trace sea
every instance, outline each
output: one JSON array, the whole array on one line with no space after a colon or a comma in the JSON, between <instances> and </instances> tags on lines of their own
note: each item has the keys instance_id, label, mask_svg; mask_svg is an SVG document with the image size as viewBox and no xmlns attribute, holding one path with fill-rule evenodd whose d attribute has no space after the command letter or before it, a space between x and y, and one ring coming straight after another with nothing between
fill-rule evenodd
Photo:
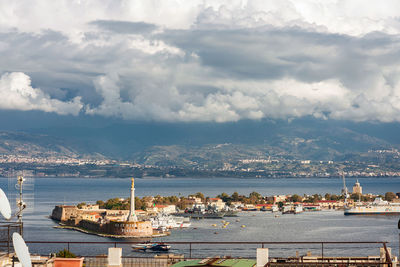
<instances>
[{"instance_id":1,"label":"sea","mask_svg":"<svg viewBox=\"0 0 400 267\"><path fill-rule=\"evenodd\" d=\"M193 220L190 228L173 230L169 236L153 239L153 241L198 242L311 242L386 241L394 254L398 255L400 232L398 226L399 216L344 216L343 211L327 211L305 212L296 215L290 214L277 216L270 212L241 212L234 218ZM129 245L100 242L137 241L107 238L65 229L56 229L57 223L49 218L55 205L66 204L76 205L81 202L91 203L116 197L127 198L130 193L130 178L27 178L24 196L28 209L23 215L24 229L24 237L26 241L54 241L65 242L56 244L36 243L28 243L30 252L45 255L67 248L78 255L91 256L107 254L107 248L111 246L123 247L123 256L146 257L153 256L149 253L132 251ZM289 194L340 194L343 184L341 178L169 178L146 178L135 179L135 188L136 196L185 196L199 192L207 196L214 197L224 192L230 194L234 192L247 195L254 191L266 196ZM258 245L250 244L191 244L173 244L170 253L181 254L195 258L218 256L247 257L255 257ZM325 243L323 247L325 256L356 256L379 255L380 244L335 244ZM265 244L270 250L270 256L295 256L296 252L301 256L310 251L317 256L322 254L322 244ZM364 193L381 194L400 191L400 178L359 178ZM13 207L15 207L17 188L15 178L0 178L0 186L7 194ZM357 180L349 177L346 182L349 190ZM80 242L99 242L84 245L66 242ZM222 226L229 222L225 228Z\"/></svg>"}]
</instances>

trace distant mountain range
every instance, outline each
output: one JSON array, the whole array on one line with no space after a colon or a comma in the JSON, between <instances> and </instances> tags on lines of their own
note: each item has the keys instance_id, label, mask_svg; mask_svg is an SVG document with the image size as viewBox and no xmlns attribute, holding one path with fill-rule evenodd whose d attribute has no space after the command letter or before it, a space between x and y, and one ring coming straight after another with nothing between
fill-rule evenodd
<instances>
[{"instance_id":1,"label":"distant mountain range","mask_svg":"<svg viewBox=\"0 0 400 267\"><path fill-rule=\"evenodd\" d=\"M100 126L91 126L40 128L25 129L24 131L0 131L0 154L82 157L104 157L120 160L132 160L143 164L167 166L191 166L193 162L219 162L253 158L277 157L291 159L330 160L339 160L348 159L349 155L359 159L361 155L369 150L400 148L400 127L396 124L375 124L327 121L311 119L289 121L243 121L235 123L131 123L122 123Z\"/></svg>"}]
</instances>

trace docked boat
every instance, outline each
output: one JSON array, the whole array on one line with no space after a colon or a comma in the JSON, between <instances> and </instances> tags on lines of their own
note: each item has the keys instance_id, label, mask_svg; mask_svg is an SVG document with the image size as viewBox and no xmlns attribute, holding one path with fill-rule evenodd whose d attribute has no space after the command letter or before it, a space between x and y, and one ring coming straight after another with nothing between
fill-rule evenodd
<instances>
[{"instance_id":1,"label":"docked boat","mask_svg":"<svg viewBox=\"0 0 400 267\"><path fill-rule=\"evenodd\" d=\"M217 211L215 208L211 207L206 208L204 204L198 204L193 207L193 208L189 209L185 209L185 211L183 212L179 212L171 214L175 216L187 217L195 219L208 219L223 218L227 212L225 211Z\"/></svg>"},{"instance_id":2,"label":"docked boat","mask_svg":"<svg viewBox=\"0 0 400 267\"><path fill-rule=\"evenodd\" d=\"M284 205L282 208L282 214L294 214L294 209L292 205Z\"/></svg>"},{"instance_id":3,"label":"docked boat","mask_svg":"<svg viewBox=\"0 0 400 267\"><path fill-rule=\"evenodd\" d=\"M278 212L279 210L279 209L278 205L272 205L271 210L273 212Z\"/></svg>"},{"instance_id":4,"label":"docked boat","mask_svg":"<svg viewBox=\"0 0 400 267\"><path fill-rule=\"evenodd\" d=\"M190 227L191 223L189 218L185 218L174 216L164 214L160 214L156 216L151 218L150 220L152 224L152 228L155 229L163 229L182 228L186 228Z\"/></svg>"},{"instance_id":5,"label":"docked boat","mask_svg":"<svg viewBox=\"0 0 400 267\"><path fill-rule=\"evenodd\" d=\"M208 212L190 211L186 211L184 212L176 213L172 214L176 216L188 217L194 219L217 219L222 218L224 217L226 213L224 212Z\"/></svg>"},{"instance_id":6,"label":"docked boat","mask_svg":"<svg viewBox=\"0 0 400 267\"><path fill-rule=\"evenodd\" d=\"M228 217L238 217L237 213L240 211L234 210L227 210L226 212L225 210L225 215L223 216Z\"/></svg>"},{"instance_id":7,"label":"docked boat","mask_svg":"<svg viewBox=\"0 0 400 267\"><path fill-rule=\"evenodd\" d=\"M400 214L400 203L391 203L387 201L382 200L382 198L376 198L373 202L369 203L358 203L353 207L346 207L344 211L344 215L393 215Z\"/></svg>"},{"instance_id":8,"label":"docked boat","mask_svg":"<svg viewBox=\"0 0 400 267\"><path fill-rule=\"evenodd\" d=\"M136 244L132 245L132 249L138 251L145 251L149 250L154 251L165 252L170 250L171 246L164 243L138 243L140 244Z\"/></svg>"},{"instance_id":9,"label":"docked boat","mask_svg":"<svg viewBox=\"0 0 400 267\"><path fill-rule=\"evenodd\" d=\"M301 204L297 204L295 205L292 204L288 205L284 205L282 209L282 214L298 214L303 212L303 206Z\"/></svg>"},{"instance_id":10,"label":"docked boat","mask_svg":"<svg viewBox=\"0 0 400 267\"><path fill-rule=\"evenodd\" d=\"M300 205L295 205L294 210L294 214L298 214L303 212L304 210L303 211L303 206L299 204Z\"/></svg>"}]
</instances>

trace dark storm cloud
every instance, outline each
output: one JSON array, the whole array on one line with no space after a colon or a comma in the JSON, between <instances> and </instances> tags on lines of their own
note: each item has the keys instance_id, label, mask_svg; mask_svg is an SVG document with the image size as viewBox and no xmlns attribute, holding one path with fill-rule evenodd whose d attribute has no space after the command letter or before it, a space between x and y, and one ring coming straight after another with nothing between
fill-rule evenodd
<instances>
[{"instance_id":1,"label":"dark storm cloud","mask_svg":"<svg viewBox=\"0 0 400 267\"><path fill-rule=\"evenodd\" d=\"M14 96L17 102L12 105L0 101L0 109L19 109L31 105L32 110L46 107L45 111L72 114L86 113L128 119L171 121L235 121L243 119L288 118L307 116L339 119L397 121L400 117L400 70L398 66L400 50L399 33L392 19L376 24L379 15L368 21L370 14L365 10L355 10L342 2L323 10L335 10L325 14L331 21L320 15L310 15L305 11L318 9L320 5L307 4L309 9L290 1L281 1L268 5L249 0L242 5L231 7L229 3L202 4L186 3L182 6L170 7L161 2L138 5L107 1L109 9L98 11L97 5L79 6L84 11L95 10L84 16L76 16L78 3L67 4L60 19L49 11L50 21L45 16L42 21L31 20L31 24L16 19L3 21L4 27L0 29L0 94ZM343 11L368 14L360 19L344 14L344 21L333 19ZM43 12L38 9L27 15ZM58 11L49 5L48 10ZM7 25L15 22L15 28Z\"/></svg>"},{"instance_id":2,"label":"dark storm cloud","mask_svg":"<svg viewBox=\"0 0 400 267\"><path fill-rule=\"evenodd\" d=\"M225 30L167 31L160 37L169 43L189 52L196 53L200 58L202 64L217 69L228 76L246 79L279 79L283 77L291 77L306 82L315 82L327 79L339 79L347 86L358 88L365 87L363 80L368 79L365 74L373 75L380 71L381 65L388 66L396 64L400 61L399 44L399 38L384 34L372 34L362 37L353 37L342 35L310 32L290 28L278 30L274 29L244 30ZM377 49L381 50L378 55L372 52Z\"/></svg>"}]
</instances>

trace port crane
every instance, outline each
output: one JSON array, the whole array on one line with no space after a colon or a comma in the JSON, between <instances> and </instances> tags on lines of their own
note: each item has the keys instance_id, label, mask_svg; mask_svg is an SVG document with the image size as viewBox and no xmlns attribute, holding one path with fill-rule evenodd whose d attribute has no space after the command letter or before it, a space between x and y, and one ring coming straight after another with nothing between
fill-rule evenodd
<instances>
[{"instance_id":1,"label":"port crane","mask_svg":"<svg viewBox=\"0 0 400 267\"><path fill-rule=\"evenodd\" d=\"M343 184L342 194L343 194L345 199L344 200L346 204L347 202L347 201L350 196L348 192L348 187L347 189L346 182L344 172L342 172L342 176Z\"/></svg>"}]
</instances>

